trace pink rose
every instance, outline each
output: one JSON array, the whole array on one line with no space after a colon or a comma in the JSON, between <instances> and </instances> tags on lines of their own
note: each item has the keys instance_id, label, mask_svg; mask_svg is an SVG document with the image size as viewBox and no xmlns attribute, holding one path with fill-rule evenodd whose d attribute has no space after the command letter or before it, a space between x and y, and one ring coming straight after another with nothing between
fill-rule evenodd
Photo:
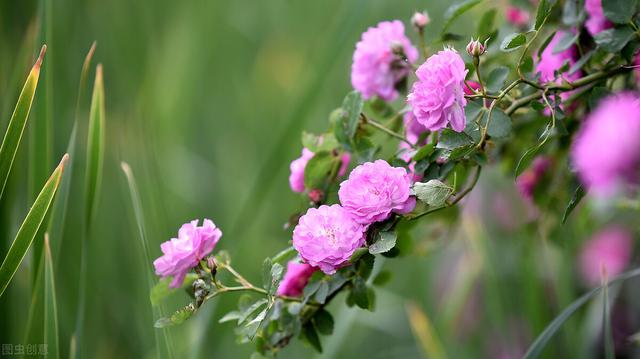
<instances>
[{"instance_id":1,"label":"pink rose","mask_svg":"<svg viewBox=\"0 0 640 359\"><path fill-rule=\"evenodd\" d=\"M397 83L409 74L411 66L418 58L418 51L404 34L404 26L401 21L396 20L389 22L381 22L376 27L372 27L362 34L362 38L356 45L356 49L353 56L353 62L351 76L352 87L361 93L366 100L376 95L386 101L392 101L397 97L398 93L395 87ZM403 60L399 52L403 52L408 64Z\"/></svg>"},{"instance_id":2,"label":"pink rose","mask_svg":"<svg viewBox=\"0 0 640 359\"><path fill-rule=\"evenodd\" d=\"M338 204L330 206L323 205L318 208L310 208L300 219L293 232L293 245L303 260L312 266L319 267L325 274L334 274L336 270L345 265L356 250L365 244L365 227L354 220L346 210Z\"/></svg>"},{"instance_id":3,"label":"pink rose","mask_svg":"<svg viewBox=\"0 0 640 359\"><path fill-rule=\"evenodd\" d=\"M287 265L287 270L278 288L277 293L279 295L296 297L301 295L310 278L318 269L306 263L300 263L296 261L289 261Z\"/></svg>"},{"instance_id":4,"label":"pink rose","mask_svg":"<svg viewBox=\"0 0 640 359\"><path fill-rule=\"evenodd\" d=\"M378 161L365 163L357 167L350 173L349 178L340 184L339 198L342 205L358 223L366 225L387 219L392 212L403 214L410 212L415 206L415 197L411 196L411 175L403 168L390 166L385 160L376 160Z\"/></svg>"},{"instance_id":5,"label":"pink rose","mask_svg":"<svg viewBox=\"0 0 640 359\"><path fill-rule=\"evenodd\" d=\"M222 235L221 231L210 219L205 219L202 226L198 228L198 219L182 225L178 233L178 238L174 238L161 244L161 250L164 254L155 260L154 263L156 274L164 278L170 276L174 277L169 287L175 288L180 287L187 273L194 267L206 256L211 253Z\"/></svg>"}]
</instances>

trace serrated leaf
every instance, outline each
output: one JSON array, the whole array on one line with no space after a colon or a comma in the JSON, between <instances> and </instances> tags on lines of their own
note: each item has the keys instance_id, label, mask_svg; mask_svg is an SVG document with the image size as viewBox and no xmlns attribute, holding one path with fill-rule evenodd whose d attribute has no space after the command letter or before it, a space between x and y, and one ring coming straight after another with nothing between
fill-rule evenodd
<instances>
[{"instance_id":1,"label":"serrated leaf","mask_svg":"<svg viewBox=\"0 0 640 359\"><path fill-rule=\"evenodd\" d=\"M18 149L28 119L39 78L40 69L46 49L46 45L43 47L37 60L30 72L19 96L16 106L10 120L1 145L0 146L0 200L2 195Z\"/></svg>"},{"instance_id":2,"label":"serrated leaf","mask_svg":"<svg viewBox=\"0 0 640 359\"><path fill-rule=\"evenodd\" d=\"M279 263L274 263L270 270L271 276L271 283L269 291L269 295L273 295L276 291L282 278L283 273L284 271L284 267Z\"/></svg>"},{"instance_id":3,"label":"serrated leaf","mask_svg":"<svg viewBox=\"0 0 640 359\"><path fill-rule=\"evenodd\" d=\"M334 321L332 315L327 311L322 308L316 312L313 317L312 320L315 327L320 334L326 335L330 335L333 333Z\"/></svg>"},{"instance_id":4,"label":"serrated leaf","mask_svg":"<svg viewBox=\"0 0 640 359\"><path fill-rule=\"evenodd\" d=\"M416 182L413 186L413 190L417 198L431 207L439 207L443 206L448 198L453 192L453 188L436 179L432 179L425 183L421 182Z\"/></svg>"},{"instance_id":5,"label":"serrated leaf","mask_svg":"<svg viewBox=\"0 0 640 359\"><path fill-rule=\"evenodd\" d=\"M242 311L239 318L238 319L238 324L242 324L244 322L258 309L264 305L268 303L267 299L260 299L252 304Z\"/></svg>"},{"instance_id":6,"label":"serrated leaf","mask_svg":"<svg viewBox=\"0 0 640 359\"><path fill-rule=\"evenodd\" d=\"M498 66L491 71L488 77L486 88L491 92L497 92L501 90L505 82L510 71L508 67L504 66Z\"/></svg>"},{"instance_id":7,"label":"serrated leaf","mask_svg":"<svg viewBox=\"0 0 640 359\"><path fill-rule=\"evenodd\" d=\"M223 316L218 322L221 323L240 319L241 315L242 314L238 311L231 311Z\"/></svg>"},{"instance_id":8,"label":"serrated leaf","mask_svg":"<svg viewBox=\"0 0 640 359\"><path fill-rule=\"evenodd\" d=\"M48 211L59 185L64 169L69 156L65 154L59 164L43 187L25 218L14 239L0 267L0 295L1 297L26 254Z\"/></svg>"},{"instance_id":9,"label":"serrated leaf","mask_svg":"<svg viewBox=\"0 0 640 359\"><path fill-rule=\"evenodd\" d=\"M494 138L502 138L506 137L510 135L512 130L512 121L510 117L502 110L498 108L494 108L491 112L491 118L488 122L487 134ZM482 117L481 122L481 126L487 126L487 113Z\"/></svg>"},{"instance_id":10,"label":"serrated leaf","mask_svg":"<svg viewBox=\"0 0 640 359\"><path fill-rule=\"evenodd\" d=\"M594 36L594 39L599 48L611 53L616 53L623 49L628 42L636 35L631 28L627 27L621 27L619 28L614 28L605 30L598 33Z\"/></svg>"},{"instance_id":11,"label":"serrated leaf","mask_svg":"<svg viewBox=\"0 0 640 359\"><path fill-rule=\"evenodd\" d=\"M374 254L378 254L387 252L395 247L396 242L397 238L397 234L393 231L389 231L385 232L379 232L376 234L374 242L369 246L369 253Z\"/></svg>"},{"instance_id":12,"label":"serrated leaf","mask_svg":"<svg viewBox=\"0 0 640 359\"><path fill-rule=\"evenodd\" d=\"M163 328L181 324L188 319L195 313L196 309L193 303L191 303L186 306L180 309L175 312L169 317L164 317L157 320L154 325L155 328Z\"/></svg>"},{"instance_id":13,"label":"serrated leaf","mask_svg":"<svg viewBox=\"0 0 640 359\"><path fill-rule=\"evenodd\" d=\"M304 184L306 189L315 189L321 187L331 172L334 166L336 161L341 160L327 151L323 151L315 154L308 162L304 171Z\"/></svg>"},{"instance_id":14,"label":"serrated leaf","mask_svg":"<svg viewBox=\"0 0 640 359\"><path fill-rule=\"evenodd\" d=\"M497 12L497 9L493 8L484 13L477 27L476 33L476 37L482 42L486 41L489 36L492 32L494 28L494 23Z\"/></svg>"},{"instance_id":15,"label":"serrated leaf","mask_svg":"<svg viewBox=\"0 0 640 359\"><path fill-rule=\"evenodd\" d=\"M466 12L482 2L482 0L467 0L451 5L446 11L444 16L445 22L442 31L443 35L448 28L453 22L455 20Z\"/></svg>"},{"instance_id":16,"label":"serrated leaf","mask_svg":"<svg viewBox=\"0 0 640 359\"><path fill-rule=\"evenodd\" d=\"M637 6L638 2L637 0L603 0L602 3L602 9L605 17L609 19L612 22L618 24L627 24L633 17L636 13Z\"/></svg>"},{"instance_id":17,"label":"serrated leaf","mask_svg":"<svg viewBox=\"0 0 640 359\"><path fill-rule=\"evenodd\" d=\"M580 202L586 194L586 191L580 184L576 189L571 199L564 212L562 219L562 224L565 224L568 218L571 213Z\"/></svg>"},{"instance_id":18,"label":"serrated leaf","mask_svg":"<svg viewBox=\"0 0 640 359\"><path fill-rule=\"evenodd\" d=\"M273 264L271 258L268 257L264 260L263 265L262 278L263 282L263 286L265 290L269 291L271 287L271 280L272 278L271 273L271 269Z\"/></svg>"},{"instance_id":19,"label":"serrated leaf","mask_svg":"<svg viewBox=\"0 0 640 359\"><path fill-rule=\"evenodd\" d=\"M545 21L549 14L552 6L550 5L548 0L540 0L536 13L536 19L534 27L535 30L539 30L542 25Z\"/></svg>"},{"instance_id":20,"label":"serrated leaf","mask_svg":"<svg viewBox=\"0 0 640 359\"><path fill-rule=\"evenodd\" d=\"M503 41L500 46L501 50L505 52L509 52L517 50L518 48L526 43L526 36L521 33L514 33L507 36Z\"/></svg>"},{"instance_id":21,"label":"serrated leaf","mask_svg":"<svg viewBox=\"0 0 640 359\"><path fill-rule=\"evenodd\" d=\"M463 132L457 132L449 129L445 129L441 131L441 133L436 148L440 148L450 150L452 150L474 144L473 139L467 134Z\"/></svg>"}]
</instances>

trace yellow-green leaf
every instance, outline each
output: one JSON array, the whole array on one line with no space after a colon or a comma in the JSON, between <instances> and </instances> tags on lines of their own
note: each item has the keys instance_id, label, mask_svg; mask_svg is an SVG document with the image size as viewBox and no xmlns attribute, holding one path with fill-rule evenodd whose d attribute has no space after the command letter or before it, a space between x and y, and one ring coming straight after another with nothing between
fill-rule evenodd
<instances>
[{"instance_id":1,"label":"yellow-green leaf","mask_svg":"<svg viewBox=\"0 0 640 359\"><path fill-rule=\"evenodd\" d=\"M87 148L86 198L86 222L87 228L89 227L96 204L96 199L100 188L103 164L104 150L105 110L102 65L98 64L96 74L91 104L88 135Z\"/></svg>"},{"instance_id":2,"label":"yellow-green leaf","mask_svg":"<svg viewBox=\"0 0 640 359\"><path fill-rule=\"evenodd\" d=\"M23 259L42 223L46 215L60 183L64 168L69 156L65 154L57 168L54 171L40 192L20 228L9 250L0 267L0 297L5 290Z\"/></svg>"},{"instance_id":3,"label":"yellow-green leaf","mask_svg":"<svg viewBox=\"0 0 640 359\"><path fill-rule=\"evenodd\" d=\"M22 90L6 131L4 138L0 147L0 198L1 198L16 154L22 137L31 108L39 77L41 66L46 49L46 45L44 45L37 60L29 74Z\"/></svg>"},{"instance_id":4,"label":"yellow-green leaf","mask_svg":"<svg viewBox=\"0 0 640 359\"><path fill-rule=\"evenodd\" d=\"M52 257L48 234L45 234L44 242L45 260L45 301L44 334L45 342L47 345L47 356L50 358L59 358L59 342L58 319L57 306L55 288L55 283Z\"/></svg>"}]
</instances>

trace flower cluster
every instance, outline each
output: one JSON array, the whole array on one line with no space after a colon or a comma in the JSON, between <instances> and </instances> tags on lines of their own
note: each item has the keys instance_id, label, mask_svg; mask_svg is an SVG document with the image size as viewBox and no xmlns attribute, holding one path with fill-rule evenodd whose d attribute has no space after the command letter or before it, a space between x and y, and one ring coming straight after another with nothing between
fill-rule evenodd
<instances>
[{"instance_id":1,"label":"flower cluster","mask_svg":"<svg viewBox=\"0 0 640 359\"><path fill-rule=\"evenodd\" d=\"M389 22L381 22L375 27L370 28L363 34L361 39L356 45L356 49L353 56L353 61L351 77L352 86L361 93L366 100L376 95L386 101L394 100L398 95L395 85L410 73L410 66L418 59L418 52L405 35L403 22L397 20ZM420 19L422 24L426 19Z\"/></svg>"},{"instance_id":2,"label":"flower cluster","mask_svg":"<svg viewBox=\"0 0 640 359\"><path fill-rule=\"evenodd\" d=\"M174 238L161 244L161 250L163 255L154 261L156 274L163 278L170 276L174 277L169 286L175 288L180 287L187 273L193 268L197 266L202 259L212 252L222 235L221 231L210 219L205 219L202 226L198 226L198 219L185 224L179 229L178 238Z\"/></svg>"},{"instance_id":3,"label":"flower cluster","mask_svg":"<svg viewBox=\"0 0 640 359\"><path fill-rule=\"evenodd\" d=\"M462 132L466 124L464 109L466 102L464 95L464 82L467 72L464 62L458 53L452 49L446 49L432 56L417 69L416 74L418 80L413 85L412 89L408 96L408 102L411 106L417 121L431 131L438 131L449 125L454 131Z\"/></svg>"},{"instance_id":4,"label":"flower cluster","mask_svg":"<svg viewBox=\"0 0 640 359\"><path fill-rule=\"evenodd\" d=\"M571 156L576 170L583 183L596 194L605 195L612 193L621 186L640 183L640 98L635 93L625 92L604 99L588 117L582 126L573 143Z\"/></svg>"}]
</instances>

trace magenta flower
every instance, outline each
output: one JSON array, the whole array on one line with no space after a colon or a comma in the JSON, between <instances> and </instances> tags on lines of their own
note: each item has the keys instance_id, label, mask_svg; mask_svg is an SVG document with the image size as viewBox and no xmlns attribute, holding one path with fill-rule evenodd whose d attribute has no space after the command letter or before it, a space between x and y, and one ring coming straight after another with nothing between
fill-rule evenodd
<instances>
[{"instance_id":1,"label":"magenta flower","mask_svg":"<svg viewBox=\"0 0 640 359\"><path fill-rule=\"evenodd\" d=\"M361 40L357 43L353 58L351 80L353 88L360 92L365 99L377 96L386 101L392 101L397 97L398 93L395 88L396 84L408 75L412 64L418 59L418 51L404 34L404 26L400 20L380 22L376 27L371 27L362 34ZM406 57L408 64L402 58Z\"/></svg>"},{"instance_id":2,"label":"magenta flower","mask_svg":"<svg viewBox=\"0 0 640 359\"><path fill-rule=\"evenodd\" d=\"M278 288L277 293L279 295L296 297L301 295L310 278L318 269L308 264L295 261L289 261L287 265L287 270Z\"/></svg>"},{"instance_id":3,"label":"magenta flower","mask_svg":"<svg viewBox=\"0 0 640 359\"><path fill-rule=\"evenodd\" d=\"M594 36L602 31L613 27L613 25L604 15L602 4L602 0L586 0L585 5L585 9L588 16L587 20L585 22L585 26L590 34Z\"/></svg>"},{"instance_id":4,"label":"magenta flower","mask_svg":"<svg viewBox=\"0 0 640 359\"><path fill-rule=\"evenodd\" d=\"M425 132L429 131L427 128L417 121L412 111L409 111L403 115L403 122L406 132L406 139L413 143L417 144L420 136Z\"/></svg>"},{"instance_id":5,"label":"magenta flower","mask_svg":"<svg viewBox=\"0 0 640 359\"><path fill-rule=\"evenodd\" d=\"M293 232L293 245L303 260L312 266L319 267L325 274L334 274L336 270L345 265L356 250L365 244L365 227L354 220L346 210L338 204L330 206L323 205L318 208L310 208L300 219Z\"/></svg>"},{"instance_id":6,"label":"magenta flower","mask_svg":"<svg viewBox=\"0 0 640 359\"><path fill-rule=\"evenodd\" d=\"M585 282L591 285L598 285L601 281L602 269L603 265L606 269L608 277L611 278L621 274L630 262L632 249L632 236L628 231L620 227L613 226L605 229L596 234L587 242L583 246L579 257L580 271Z\"/></svg>"},{"instance_id":7,"label":"magenta flower","mask_svg":"<svg viewBox=\"0 0 640 359\"><path fill-rule=\"evenodd\" d=\"M559 80L555 72L568 62L572 66L576 61L578 54L574 46L558 53L554 53L554 49L558 42L568 33L564 31L557 31L554 36L540 56L540 60L536 62L536 72L540 73L542 83L543 82L551 82ZM578 79L581 77L581 73L577 71L569 76L568 70L567 72L561 74L562 78L570 81Z\"/></svg>"},{"instance_id":8,"label":"magenta flower","mask_svg":"<svg viewBox=\"0 0 640 359\"><path fill-rule=\"evenodd\" d=\"M529 12L523 9L513 6L508 6L506 10L506 20L513 25L519 27L524 26L528 24L530 20L530 16Z\"/></svg>"},{"instance_id":9,"label":"magenta flower","mask_svg":"<svg viewBox=\"0 0 640 359\"><path fill-rule=\"evenodd\" d=\"M408 102L412 107L417 121L431 131L441 130L449 124L454 131L463 132L466 123L464 109L466 102L464 95L464 82L467 72L464 62L458 53L452 49L446 49L430 57L425 63L420 66L416 72L418 79L413 85L412 89L408 96Z\"/></svg>"},{"instance_id":10,"label":"magenta flower","mask_svg":"<svg viewBox=\"0 0 640 359\"><path fill-rule=\"evenodd\" d=\"M531 201L536 187L545 174L549 169L551 165L551 158L544 156L538 156L533 162L532 166L523 172L516 180L516 185L521 195L526 199Z\"/></svg>"},{"instance_id":11,"label":"magenta flower","mask_svg":"<svg viewBox=\"0 0 640 359\"><path fill-rule=\"evenodd\" d=\"M605 195L613 193L618 188L627 184L640 184L640 98L635 94L628 91L609 97L601 101L597 108L589 115L576 136L571 151L572 162L582 182L597 195Z\"/></svg>"},{"instance_id":12,"label":"magenta flower","mask_svg":"<svg viewBox=\"0 0 640 359\"><path fill-rule=\"evenodd\" d=\"M306 166L309 161L314 155L314 153L306 148L303 148L301 155L302 156L291 162L290 167L289 183L292 191L300 193L305 191L304 180L304 174ZM342 176L346 174L350 161L350 153L344 153L341 159L342 161L341 166L338 172L338 176Z\"/></svg>"},{"instance_id":13,"label":"magenta flower","mask_svg":"<svg viewBox=\"0 0 640 359\"><path fill-rule=\"evenodd\" d=\"M221 231L210 219L204 219L203 225L198 228L198 219L185 224L179 229L178 238L174 238L161 244L161 250L164 254L155 260L154 263L156 274L164 278L170 276L174 277L169 287L175 288L180 287L187 273L194 267L198 265L199 261L212 252L222 235Z\"/></svg>"},{"instance_id":14,"label":"magenta flower","mask_svg":"<svg viewBox=\"0 0 640 359\"><path fill-rule=\"evenodd\" d=\"M377 160L373 162L368 162L358 166L350 173L349 178L341 183L338 195L342 205L358 223L366 225L387 219L392 212L404 214L413 210L416 202L415 197L411 196L411 175L403 168L390 166L385 160Z\"/></svg>"}]
</instances>

